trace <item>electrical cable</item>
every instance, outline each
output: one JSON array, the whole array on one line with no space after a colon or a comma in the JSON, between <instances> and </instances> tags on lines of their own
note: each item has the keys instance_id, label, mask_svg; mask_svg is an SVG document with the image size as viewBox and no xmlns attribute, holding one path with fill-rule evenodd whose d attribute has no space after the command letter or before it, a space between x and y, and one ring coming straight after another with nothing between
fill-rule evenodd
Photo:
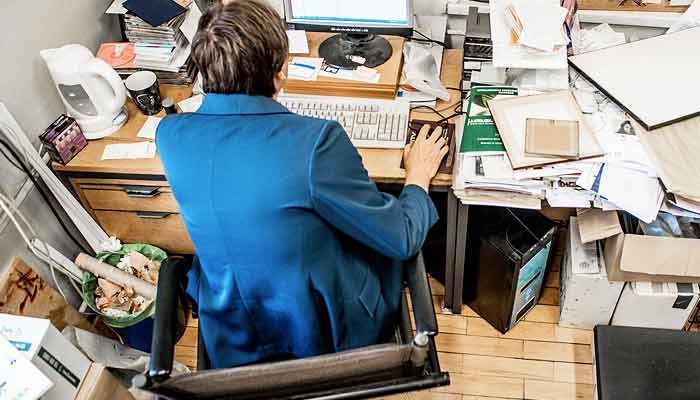
<instances>
[{"instance_id":1,"label":"electrical cable","mask_svg":"<svg viewBox=\"0 0 700 400\"><path fill-rule=\"evenodd\" d=\"M45 246L45 255L40 253L35 247L26 232L21 226L15 215L17 215L24 224L33 238L38 239L35 231L24 215L19 210L4 194L0 193L0 207L9 217L32 253L40 259L47 262L56 288L60 295L68 302L68 299L59 284L55 274L56 267L56 263L51 256L48 247L45 242L38 240ZM59 270L69 277L70 281L72 282L73 277L68 273L59 268Z\"/></svg>"},{"instance_id":2,"label":"electrical cable","mask_svg":"<svg viewBox=\"0 0 700 400\"><path fill-rule=\"evenodd\" d=\"M48 205L52 213L59 223L62 228L76 245L84 252L91 255L93 252L85 247L83 243L75 237L74 233L71 231L60 216L54 205L50 200L48 196L42 188L37 179L26 164L25 165L17 152L6 142L2 139L0 139L0 145L2 145L4 149L10 153L15 160L21 167L20 169L27 175L37 189L45 203ZM0 152L6 157L7 161L13 163L4 151Z\"/></svg>"},{"instance_id":3,"label":"electrical cable","mask_svg":"<svg viewBox=\"0 0 700 400\"><path fill-rule=\"evenodd\" d=\"M23 132L17 128L9 126L4 120L0 118L0 134L8 140L21 156L15 157L20 161L32 166L29 171L34 172L40 177L43 184L57 200L91 249L93 253L101 248L101 244L107 240L108 236L92 217L71 193L67 190L65 186L48 167L45 162ZM16 124L4 105L0 102L0 115L7 114L7 120ZM42 185L38 185L41 190Z\"/></svg>"},{"instance_id":4,"label":"electrical cable","mask_svg":"<svg viewBox=\"0 0 700 400\"><path fill-rule=\"evenodd\" d=\"M422 39L412 38L413 41L423 42L427 42L436 44L442 46L443 48L447 47L445 43L443 42L438 41L431 38L426 35L415 29L414 28L413 32L416 33L424 38L425 39Z\"/></svg>"}]
</instances>

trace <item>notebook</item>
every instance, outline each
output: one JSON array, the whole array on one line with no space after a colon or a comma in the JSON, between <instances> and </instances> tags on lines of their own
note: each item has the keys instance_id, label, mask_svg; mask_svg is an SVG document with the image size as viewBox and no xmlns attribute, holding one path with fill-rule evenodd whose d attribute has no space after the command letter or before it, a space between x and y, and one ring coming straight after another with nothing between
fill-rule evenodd
<instances>
[{"instance_id":1,"label":"notebook","mask_svg":"<svg viewBox=\"0 0 700 400\"><path fill-rule=\"evenodd\" d=\"M159 26L186 12L188 9L172 0L128 0L122 5L134 14L153 26Z\"/></svg>"}]
</instances>

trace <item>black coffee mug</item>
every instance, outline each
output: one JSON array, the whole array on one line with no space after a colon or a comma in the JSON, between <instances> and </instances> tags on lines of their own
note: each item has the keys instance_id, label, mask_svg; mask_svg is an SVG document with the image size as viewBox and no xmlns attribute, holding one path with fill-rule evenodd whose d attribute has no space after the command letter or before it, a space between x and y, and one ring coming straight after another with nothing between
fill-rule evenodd
<instances>
[{"instance_id":1,"label":"black coffee mug","mask_svg":"<svg viewBox=\"0 0 700 400\"><path fill-rule=\"evenodd\" d=\"M159 86L156 75L150 71L139 71L129 76L125 81L125 85L130 94L140 111L146 115L154 115L159 113L162 108Z\"/></svg>"}]
</instances>

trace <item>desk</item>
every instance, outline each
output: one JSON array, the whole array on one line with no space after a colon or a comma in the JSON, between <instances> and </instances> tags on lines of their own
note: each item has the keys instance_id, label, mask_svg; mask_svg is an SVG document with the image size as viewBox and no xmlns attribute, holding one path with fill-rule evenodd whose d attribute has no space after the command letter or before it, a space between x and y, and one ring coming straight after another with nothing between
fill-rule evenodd
<instances>
[{"instance_id":1,"label":"desk","mask_svg":"<svg viewBox=\"0 0 700 400\"><path fill-rule=\"evenodd\" d=\"M130 100L127 105L129 116L128 122L116 133L106 138L89 142L88 146L66 165L53 164L53 168L74 191L80 201L107 233L118 237L125 242L147 242L173 253L193 254L195 248L189 239L170 188L165 178L162 165L158 156L152 159L126 160L101 160L105 146L114 143L137 142L146 140L136 136L148 117L139 112ZM396 149L359 149L364 165L372 179L379 184L402 184L405 178L405 171L400 168L403 151ZM462 50L445 50L441 74L444 84L449 87L460 87L462 68ZM192 87L161 85L162 98L171 97L176 103L191 96ZM450 191L453 177L449 174L438 174L431 183L430 191ZM452 199L451 205L448 209L448 232L454 237L457 206L456 199ZM449 115L460 100L460 95L452 90L453 100L448 103L438 100L437 109L444 110ZM454 260L454 240L448 241L447 252L448 256L447 273L453 282ZM426 120L440 120L439 116L429 111L412 111L411 117Z\"/></svg>"}]
</instances>

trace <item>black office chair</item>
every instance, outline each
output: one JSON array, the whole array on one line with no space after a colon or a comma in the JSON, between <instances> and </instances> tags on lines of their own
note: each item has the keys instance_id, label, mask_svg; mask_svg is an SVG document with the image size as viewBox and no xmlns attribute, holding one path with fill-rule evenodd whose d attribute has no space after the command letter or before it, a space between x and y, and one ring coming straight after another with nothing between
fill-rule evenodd
<instances>
[{"instance_id":1,"label":"black office chair","mask_svg":"<svg viewBox=\"0 0 700 400\"><path fill-rule=\"evenodd\" d=\"M391 342L337 353L287 361L272 362L226 369L209 370L208 358L200 332L198 344L198 372L171 377L175 344L182 332L186 322L187 302L181 288L191 264L182 258L169 258L161 269L157 291L157 300L150 366L147 372L134 378L134 386L168 399L232 399L241 400L264 399L364 399L446 385L450 382L448 373L441 371L434 341L438 328L422 253L404 264L405 286L409 289L417 334L413 336L406 294L402 294L401 316L395 327L395 334Z\"/></svg>"}]
</instances>

